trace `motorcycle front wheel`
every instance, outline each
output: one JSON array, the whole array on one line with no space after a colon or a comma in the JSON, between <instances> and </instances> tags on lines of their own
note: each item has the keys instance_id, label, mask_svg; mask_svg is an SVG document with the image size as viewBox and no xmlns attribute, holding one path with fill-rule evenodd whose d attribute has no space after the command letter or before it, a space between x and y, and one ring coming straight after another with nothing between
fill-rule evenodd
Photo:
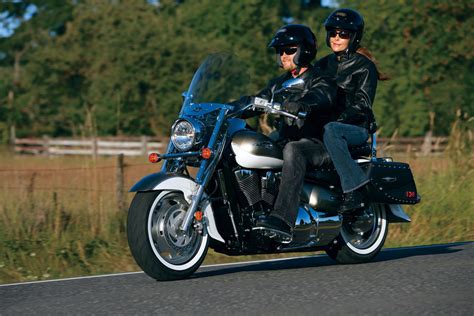
<instances>
[{"instance_id":1,"label":"motorcycle front wheel","mask_svg":"<svg viewBox=\"0 0 474 316\"><path fill-rule=\"evenodd\" d=\"M184 233L178 229L189 206L182 193L178 191L153 191L151 192L138 192L132 202L128 213L127 228L127 234L129 246L134 259L146 274L155 279L164 281L180 279L188 277L198 269L207 254L209 240L205 229L201 232L196 231L192 226Z\"/></svg>"},{"instance_id":2,"label":"motorcycle front wheel","mask_svg":"<svg viewBox=\"0 0 474 316\"><path fill-rule=\"evenodd\" d=\"M388 223L386 219L386 210L384 204L369 203L366 207L355 211L350 214L344 215L340 233L335 242L326 252L331 258L342 264L364 263L370 261L379 253L383 246L388 232Z\"/></svg>"}]
</instances>

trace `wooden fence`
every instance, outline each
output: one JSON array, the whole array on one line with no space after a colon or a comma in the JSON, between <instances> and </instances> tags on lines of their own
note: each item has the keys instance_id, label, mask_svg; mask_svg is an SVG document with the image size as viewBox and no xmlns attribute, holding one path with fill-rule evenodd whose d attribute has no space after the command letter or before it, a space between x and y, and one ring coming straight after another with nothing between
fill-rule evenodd
<instances>
[{"instance_id":1,"label":"wooden fence","mask_svg":"<svg viewBox=\"0 0 474 316\"><path fill-rule=\"evenodd\" d=\"M169 140L160 140L145 136L138 138L115 138L79 139L53 138L43 137L42 139L26 138L14 140L14 149L16 153L23 154L64 155L89 155L93 156L104 155L145 156L152 152L165 152ZM437 155L444 152L448 144L448 137L433 137L429 133L424 137L416 137L404 138L400 137L384 138L377 138L377 147L379 152L383 154L398 153L404 153L422 156L431 155Z\"/></svg>"},{"instance_id":2,"label":"wooden fence","mask_svg":"<svg viewBox=\"0 0 474 316\"><path fill-rule=\"evenodd\" d=\"M449 137L434 137L429 133L423 137L407 137L377 138L377 147L379 152L386 153L403 153L412 154L419 156L439 155L443 153L448 146Z\"/></svg>"},{"instance_id":3,"label":"wooden fence","mask_svg":"<svg viewBox=\"0 0 474 316\"><path fill-rule=\"evenodd\" d=\"M145 156L154 151L164 151L167 145L168 141L162 141L145 136L138 138L107 138L77 139L55 138L44 137L41 139L30 138L14 139L14 151L21 154L52 155L88 155L92 156L107 155Z\"/></svg>"}]
</instances>

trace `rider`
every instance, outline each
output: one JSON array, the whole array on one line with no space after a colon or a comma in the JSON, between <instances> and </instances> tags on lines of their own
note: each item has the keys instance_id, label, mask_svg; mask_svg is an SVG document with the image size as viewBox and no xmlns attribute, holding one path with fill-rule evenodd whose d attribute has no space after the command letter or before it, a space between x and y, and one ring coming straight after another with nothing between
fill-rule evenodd
<instances>
[{"instance_id":1,"label":"rider","mask_svg":"<svg viewBox=\"0 0 474 316\"><path fill-rule=\"evenodd\" d=\"M349 9L338 9L329 15L324 24L327 31L326 44L332 49L333 53L321 59L319 63L328 67L337 69L336 77L338 89L338 95L335 106L338 116L337 120L324 126L324 133L323 137L324 143L340 178L344 196L344 203L340 211L346 211L362 206L363 196L359 189L370 181L368 177L351 157L348 146L355 146L363 144L367 141L369 134L375 132L376 128L374 115L372 111L372 106L375 96L377 84L377 80L385 80L389 78L379 72L374 59L367 49L360 47L360 42L362 38L364 29L364 21L362 17L357 11Z\"/></svg>"},{"instance_id":2,"label":"rider","mask_svg":"<svg viewBox=\"0 0 474 316\"><path fill-rule=\"evenodd\" d=\"M283 163L282 176L278 195L272 212L266 217L262 217L257 220L256 227L272 231L287 238L291 237L298 210L299 197L308 165L318 166L324 163L323 158L325 151L322 142L323 126L328 122L334 120L332 105L336 95L336 84L334 80L334 74L325 68L312 66L311 63L316 56L317 50L317 40L310 28L305 25L292 25L282 26L276 33L268 46L275 49L278 65L288 72L272 81L256 96L269 99L272 97L272 93L281 87L282 83L292 78L300 78L304 80L304 86L302 90L290 92L285 94L282 101L282 109L294 114L303 111L309 113L305 121L283 120L280 129L280 138L285 137L288 141L283 150Z\"/></svg>"}]
</instances>

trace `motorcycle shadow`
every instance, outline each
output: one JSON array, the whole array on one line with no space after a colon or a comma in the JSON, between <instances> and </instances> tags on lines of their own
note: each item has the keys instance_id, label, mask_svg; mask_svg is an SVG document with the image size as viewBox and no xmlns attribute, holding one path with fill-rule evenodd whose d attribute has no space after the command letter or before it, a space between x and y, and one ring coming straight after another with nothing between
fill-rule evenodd
<instances>
[{"instance_id":1,"label":"motorcycle shadow","mask_svg":"<svg viewBox=\"0 0 474 316\"><path fill-rule=\"evenodd\" d=\"M191 276L192 279L199 278L203 278L243 272L252 272L276 270L298 269L315 267L334 266L339 265L326 255L316 255L314 256L280 259L272 261L237 263L233 264L232 267L218 266L201 267L198 271ZM473 242L464 242L460 243L444 244L425 246L417 246L411 247L383 249L375 259L367 264L373 264L379 262L383 262L402 259L415 256L438 255L452 254L464 250L456 247L462 245L468 244Z\"/></svg>"}]
</instances>

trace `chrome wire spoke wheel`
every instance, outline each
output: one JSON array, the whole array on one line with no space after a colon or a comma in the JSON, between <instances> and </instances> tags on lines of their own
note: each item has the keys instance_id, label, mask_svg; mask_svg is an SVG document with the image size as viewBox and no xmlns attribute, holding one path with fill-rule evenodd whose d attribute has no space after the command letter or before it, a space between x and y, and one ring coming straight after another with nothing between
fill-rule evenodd
<instances>
[{"instance_id":1,"label":"chrome wire spoke wheel","mask_svg":"<svg viewBox=\"0 0 474 316\"><path fill-rule=\"evenodd\" d=\"M152 207L149 218L148 225L150 243L159 260L166 264L167 263L173 266L179 266L187 263L194 258L199 251L203 243L203 236L190 227L187 232L182 232L179 228L183 221L189 205L185 200L181 193L172 192L164 194Z\"/></svg>"},{"instance_id":2,"label":"chrome wire spoke wheel","mask_svg":"<svg viewBox=\"0 0 474 316\"><path fill-rule=\"evenodd\" d=\"M345 218L341 230L341 236L348 247L355 252L361 254L368 254L378 248L383 240L387 228L386 215L384 205L371 203L364 208L356 211Z\"/></svg>"},{"instance_id":3,"label":"chrome wire spoke wheel","mask_svg":"<svg viewBox=\"0 0 474 316\"><path fill-rule=\"evenodd\" d=\"M180 228L189 205L184 197L184 193L180 191L178 185L178 190L168 191L152 191L138 192L131 203L127 219L127 239L133 257L142 270L151 277L158 280L174 280L186 278L196 271L203 261L207 253L209 242L209 237L205 225L200 225L197 231L192 224L186 233L182 232Z\"/></svg>"},{"instance_id":4,"label":"chrome wire spoke wheel","mask_svg":"<svg viewBox=\"0 0 474 316\"><path fill-rule=\"evenodd\" d=\"M340 229L340 234L330 247L325 251L328 255L339 263L346 264L362 263L371 261L380 251L382 248L388 233L388 223L386 219L386 211L387 205L373 203L369 203L363 208L344 215L343 223Z\"/></svg>"}]
</instances>

